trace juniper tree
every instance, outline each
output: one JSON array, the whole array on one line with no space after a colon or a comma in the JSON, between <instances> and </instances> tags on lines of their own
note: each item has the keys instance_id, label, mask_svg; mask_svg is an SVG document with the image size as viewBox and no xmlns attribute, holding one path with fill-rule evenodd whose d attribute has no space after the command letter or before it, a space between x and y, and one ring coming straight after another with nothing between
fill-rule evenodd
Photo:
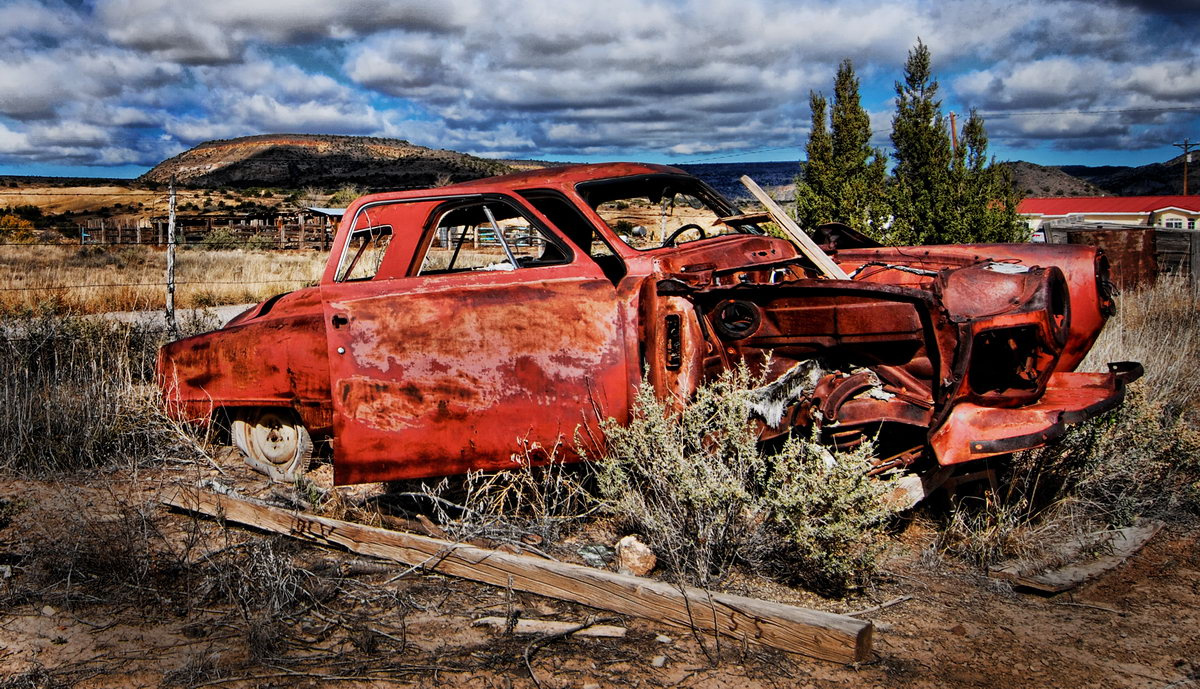
<instances>
[{"instance_id":1,"label":"juniper tree","mask_svg":"<svg viewBox=\"0 0 1200 689\"><path fill-rule=\"evenodd\" d=\"M1028 229L1016 213L1020 198L1007 167L995 165L987 156L988 140L982 119L973 108L961 131L961 145L956 153L954 175L957 182L958 215L955 219L960 228L955 234L965 241L982 242L1019 242L1028 240Z\"/></svg>"},{"instance_id":2,"label":"juniper tree","mask_svg":"<svg viewBox=\"0 0 1200 689\"><path fill-rule=\"evenodd\" d=\"M903 83L896 82L897 111L893 121L892 139L895 151L892 239L900 244L934 244L976 242L1024 241L1025 230L1016 213L1018 198L1007 169L995 165L987 156L988 140L982 118L973 110L962 130L961 145L956 152L952 149L950 136L937 94L939 84L933 77L929 48L919 40L906 61Z\"/></svg>"},{"instance_id":3,"label":"juniper tree","mask_svg":"<svg viewBox=\"0 0 1200 689\"><path fill-rule=\"evenodd\" d=\"M886 188L886 160L883 154L870 146L871 129L869 116L860 104L859 83L851 61L847 59L840 64L835 80L831 114L831 126L827 130L827 102L823 95L813 92L810 96L812 127L806 151L808 159L802 176L797 183L798 218L803 226L810 227L829 221L843 222L860 231L878 236L888 214Z\"/></svg>"},{"instance_id":4,"label":"juniper tree","mask_svg":"<svg viewBox=\"0 0 1200 689\"><path fill-rule=\"evenodd\" d=\"M892 123L892 139L894 151L893 233L898 244L922 244L943 243L947 232L946 221L953 216L952 187L950 176L952 157L950 138L937 94L939 85L932 76L930 51L920 40L910 52L904 70L904 81L895 84L897 111Z\"/></svg>"}]
</instances>

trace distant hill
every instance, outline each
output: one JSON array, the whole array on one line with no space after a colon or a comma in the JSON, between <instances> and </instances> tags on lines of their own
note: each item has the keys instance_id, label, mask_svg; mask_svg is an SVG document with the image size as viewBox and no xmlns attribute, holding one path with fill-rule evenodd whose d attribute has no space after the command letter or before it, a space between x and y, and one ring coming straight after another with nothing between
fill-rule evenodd
<instances>
[{"instance_id":1,"label":"distant hill","mask_svg":"<svg viewBox=\"0 0 1200 689\"><path fill-rule=\"evenodd\" d=\"M801 170L801 164L796 161L772 161L768 162L711 163L675 164L675 166L701 179L724 196L732 200L747 199L751 196L739 179L743 175L748 175L763 187L771 190L773 197L782 202L791 201L794 197L794 182Z\"/></svg>"},{"instance_id":2,"label":"distant hill","mask_svg":"<svg viewBox=\"0 0 1200 689\"><path fill-rule=\"evenodd\" d=\"M1085 180L1070 174L1059 168L1039 165L1023 161L999 163L1010 170L1014 185L1024 196L1031 197L1060 196L1105 196L1108 192Z\"/></svg>"},{"instance_id":3,"label":"distant hill","mask_svg":"<svg viewBox=\"0 0 1200 689\"><path fill-rule=\"evenodd\" d=\"M173 177L182 185L197 187L220 187L274 186L294 188L308 186L331 187L354 183L375 190L433 186L440 181L457 182L510 172L514 168L501 162L447 150L430 149L397 139L329 135L271 134L205 142L159 164L138 179L143 182L166 183Z\"/></svg>"},{"instance_id":4,"label":"distant hill","mask_svg":"<svg viewBox=\"0 0 1200 689\"><path fill-rule=\"evenodd\" d=\"M1183 192L1183 154L1163 163L1153 163L1139 167L1119 166L1061 166L1061 171L1087 181L1113 194L1124 196L1159 195L1177 195ZM1193 193L1200 189L1200 161L1194 159L1189 169L1189 190Z\"/></svg>"}]
</instances>

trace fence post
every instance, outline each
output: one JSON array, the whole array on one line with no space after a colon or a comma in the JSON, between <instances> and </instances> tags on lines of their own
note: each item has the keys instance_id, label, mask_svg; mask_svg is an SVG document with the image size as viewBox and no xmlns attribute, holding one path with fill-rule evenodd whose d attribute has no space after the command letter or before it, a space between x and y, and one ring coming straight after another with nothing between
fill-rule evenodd
<instances>
[{"instance_id":1,"label":"fence post","mask_svg":"<svg viewBox=\"0 0 1200 689\"><path fill-rule=\"evenodd\" d=\"M278 221L278 240L279 248L283 249L285 245L285 225L281 217Z\"/></svg>"},{"instance_id":2,"label":"fence post","mask_svg":"<svg viewBox=\"0 0 1200 689\"><path fill-rule=\"evenodd\" d=\"M177 339L178 331L175 315L175 243L176 199L174 177L170 180L169 194L167 251L166 266L166 299L165 314L169 334L172 339Z\"/></svg>"},{"instance_id":3,"label":"fence post","mask_svg":"<svg viewBox=\"0 0 1200 689\"><path fill-rule=\"evenodd\" d=\"M1189 253L1192 258L1189 263L1188 268L1188 283L1192 284L1192 288L1193 292L1200 292L1200 232L1188 232L1188 237Z\"/></svg>"}]
</instances>

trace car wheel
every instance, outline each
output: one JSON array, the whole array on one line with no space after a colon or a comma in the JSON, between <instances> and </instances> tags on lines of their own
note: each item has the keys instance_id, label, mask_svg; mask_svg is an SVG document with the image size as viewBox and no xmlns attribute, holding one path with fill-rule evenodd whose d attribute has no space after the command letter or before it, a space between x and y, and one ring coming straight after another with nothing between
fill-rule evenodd
<instances>
[{"instance_id":1,"label":"car wheel","mask_svg":"<svg viewBox=\"0 0 1200 689\"><path fill-rule=\"evenodd\" d=\"M294 482L304 474L313 453L313 443L307 430L293 410L264 408L238 410L233 417L230 430L233 442L243 454L246 462L251 468L266 475L275 481Z\"/></svg>"}]
</instances>

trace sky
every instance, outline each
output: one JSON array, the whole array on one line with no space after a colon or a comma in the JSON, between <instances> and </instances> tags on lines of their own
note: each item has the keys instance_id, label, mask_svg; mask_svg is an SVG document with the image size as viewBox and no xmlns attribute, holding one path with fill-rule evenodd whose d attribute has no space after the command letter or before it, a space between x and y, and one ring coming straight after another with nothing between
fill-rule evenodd
<instances>
[{"instance_id":1,"label":"sky","mask_svg":"<svg viewBox=\"0 0 1200 689\"><path fill-rule=\"evenodd\" d=\"M830 93L837 64L849 57L862 81L862 102L871 115L875 145L888 149L895 90L907 54L919 37L930 49L945 111L982 113L997 160L1025 160L1040 164L1138 165L1178 156L1174 142L1200 139L1200 0L899 0L892 2L797 0L620 0L590 1L482 0L397 1L379 0L0 0L0 174L132 177L202 141L268 133L350 134L402 138L416 144L496 157L573 161L630 160L667 163L799 160L810 126L809 91Z\"/></svg>"}]
</instances>

